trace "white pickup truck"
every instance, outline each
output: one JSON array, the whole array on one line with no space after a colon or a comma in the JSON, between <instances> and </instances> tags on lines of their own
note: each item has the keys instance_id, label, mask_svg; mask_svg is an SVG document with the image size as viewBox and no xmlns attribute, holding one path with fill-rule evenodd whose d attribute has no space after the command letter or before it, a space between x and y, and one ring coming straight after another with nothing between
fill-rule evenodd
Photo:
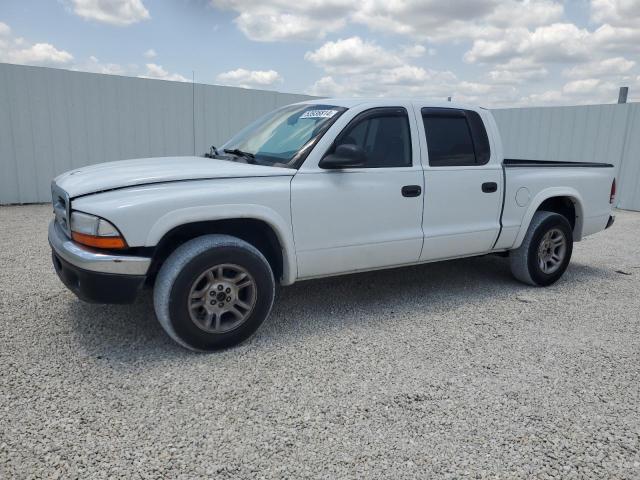
<instances>
[{"instance_id":1,"label":"white pickup truck","mask_svg":"<svg viewBox=\"0 0 640 480\"><path fill-rule=\"evenodd\" d=\"M570 261L573 243L613 224L612 207L615 195L614 167L608 164L504 159L498 128L489 110L449 103L435 104L418 100L362 99L325 99L289 105L267 114L203 157L168 157L118 161L81 168L58 176L52 184L54 214L49 231L55 269L65 285L86 302L125 303L133 301L143 285L153 286L155 313L166 332L182 346L202 352L232 346L253 334L271 311L276 284L288 285L300 280L492 253L508 254L514 276L527 284L545 286L559 279Z\"/></svg>"}]
</instances>

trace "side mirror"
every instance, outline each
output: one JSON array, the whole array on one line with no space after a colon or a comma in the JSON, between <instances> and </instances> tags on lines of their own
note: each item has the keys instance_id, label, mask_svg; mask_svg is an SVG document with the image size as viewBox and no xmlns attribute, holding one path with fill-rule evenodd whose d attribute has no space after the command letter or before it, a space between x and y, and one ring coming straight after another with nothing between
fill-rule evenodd
<instances>
[{"instance_id":1,"label":"side mirror","mask_svg":"<svg viewBox=\"0 0 640 480\"><path fill-rule=\"evenodd\" d=\"M364 166L366 161L366 153L362 148L354 144L342 144L337 147L334 153L327 155L319 161L319 167L325 169L338 169L358 167Z\"/></svg>"}]
</instances>

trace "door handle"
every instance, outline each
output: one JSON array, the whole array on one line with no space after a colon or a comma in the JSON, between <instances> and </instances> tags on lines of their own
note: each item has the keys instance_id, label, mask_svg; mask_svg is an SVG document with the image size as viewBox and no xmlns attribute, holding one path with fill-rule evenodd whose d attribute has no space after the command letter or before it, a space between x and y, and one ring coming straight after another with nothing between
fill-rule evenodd
<instances>
[{"instance_id":1,"label":"door handle","mask_svg":"<svg viewBox=\"0 0 640 480\"><path fill-rule=\"evenodd\" d=\"M486 182L482 184L482 191L485 193L491 193L496 192L498 187L496 182Z\"/></svg>"},{"instance_id":2,"label":"door handle","mask_svg":"<svg viewBox=\"0 0 640 480\"><path fill-rule=\"evenodd\" d=\"M406 197L415 197L420 196L422 190L420 185L407 185L402 187L401 191L403 196Z\"/></svg>"}]
</instances>

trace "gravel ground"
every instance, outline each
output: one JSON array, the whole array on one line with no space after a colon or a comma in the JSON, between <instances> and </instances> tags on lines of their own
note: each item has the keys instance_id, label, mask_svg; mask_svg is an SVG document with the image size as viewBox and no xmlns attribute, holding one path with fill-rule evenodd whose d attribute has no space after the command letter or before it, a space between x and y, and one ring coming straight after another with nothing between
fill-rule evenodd
<instances>
[{"instance_id":1,"label":"gravel ground","mask_svg":"<svg viewBox=\"0 0 640 480\"><path fill-rule=\"evenodd\" d=\"M232 350L213 354L193 354L174 345L157 325L148 294L133 306L99 306L80 303L58 280L51 266L46 235L50 206L0 207L0 375L0 478L14 477L239 478L640 478L640 213L620 212L613 228L576 245L572 264L562 281L546 290L527 287L512 280L505 258L486 257L301 283L281 290L271 317L252 340Z\"/></svg>"}]
</instances>

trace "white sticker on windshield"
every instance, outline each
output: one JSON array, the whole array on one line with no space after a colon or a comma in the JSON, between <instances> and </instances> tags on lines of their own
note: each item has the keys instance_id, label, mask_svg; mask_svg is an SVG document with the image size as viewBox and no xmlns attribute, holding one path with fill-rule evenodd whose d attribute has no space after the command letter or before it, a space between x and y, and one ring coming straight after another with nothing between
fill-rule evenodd
<instances>
[{"instance_id":1,"label":"white sticker on windshield","mask_svg":"<svg viewBox=\"0 0 640 480\"><path fill-rule=\"evenodd\" d=\"M310 110L305 112L299 117L302 118L330 118L334 116L339 111L335 110Z\"/></svg>"}]
</instances>

